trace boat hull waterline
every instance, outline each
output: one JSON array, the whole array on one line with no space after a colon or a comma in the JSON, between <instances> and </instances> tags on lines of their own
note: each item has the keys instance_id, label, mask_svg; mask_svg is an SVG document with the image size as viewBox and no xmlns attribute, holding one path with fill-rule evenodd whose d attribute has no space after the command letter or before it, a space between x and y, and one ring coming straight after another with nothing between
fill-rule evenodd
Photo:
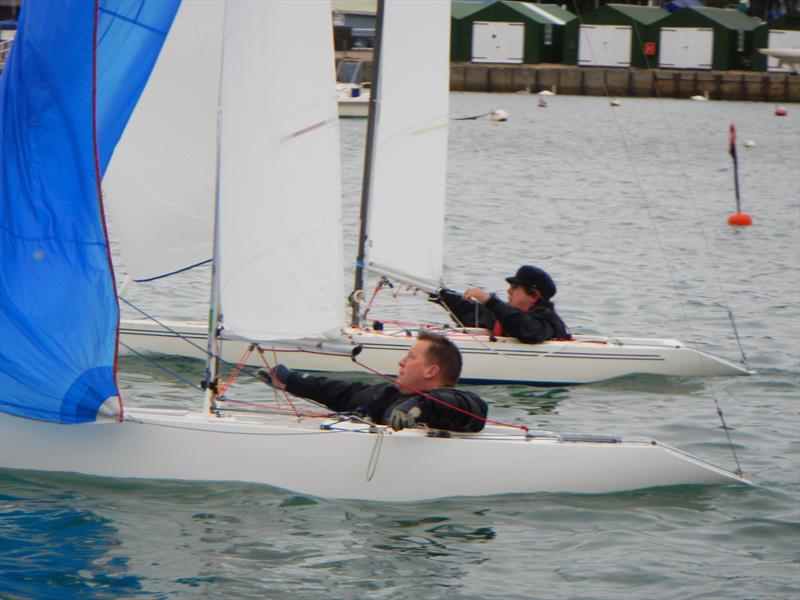
<instances>
[{"instance_id":1,"label":"boat hull waterline","mask_svg":"<svg viewBox=\"0 0 800 600\"><path fill-rule=\"evenodd\" d=\"M496 338L494 342L487 334L465 334L452 329L448 334L460 349L464 363L461 379L463 383L521 384L551 386L589 383L636 374L671 376L723 376L746 375L752 373L746 367L688 346L675 339L576 337L575 341L552 341L534 345L521 343L511 338ZM147 320L122 320L120 328L121 354L130 353L125 345L138 352L182 356L204 359L207 328L200 322L164 322L163 326ZM402 329L380 332L348 327L337 341L339 345L360 346L359 362L385 375L395 375L399 361L413 344L415 331ZM292 346L263 345L270 363L280 363L294 369L321 372L351 372L360 370L348 357L321 352L299 351ZM247 343L228 340L223 344L222 359L234 363L240 359L247 347ZM263 360L256 352L247 359L247 365L254 367L264 366Z\"/></svg>"},{"instance_id":2,"label":"boat hull waterline","mask_svg":"<svg viewBox=\"0 0 800 600\"><path fill-rule=\"evenodd\" d=\"M534 437L492 425L479 434L456 434L444 438L428 436L425 429L397 431L355 423L272 414L205 416L184 411L137 408L126 411L125 420L65 425L0 414L0 467L7 468L127 478L206 481L240 481L267 485L317 497L382 501L416 501L447 497L534 493L563 493L602 494L670 485L750 483L744 478L665 445L648 441L619 441L540 434Z\"/></svg>"}]
</instances>

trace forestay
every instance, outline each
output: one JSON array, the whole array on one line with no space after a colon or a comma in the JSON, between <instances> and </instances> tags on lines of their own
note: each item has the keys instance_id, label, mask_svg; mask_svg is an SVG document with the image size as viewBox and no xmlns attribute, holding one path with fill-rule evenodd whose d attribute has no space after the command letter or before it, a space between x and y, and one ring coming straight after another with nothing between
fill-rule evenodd
<instances>
[{"instance_id":1,"label":"forestay","mask_svg":"<svg viewBox=\"0 0 800 600\"><path fill-rule=\"evenodd\" d=\"M99 193L99 179L147 79L177 8L177 2L104 1L98 2L51 3L27 1L22 7L16 39L0 83L0 224L3 230L0 275L0 411L25 417L68 423L94 421L103 404L111 411L118 410L115 363L118 310Z\"/></svg>"},{"instance_id":2,"label":"forestay","mask_svg":"<svg viewBox=\"0 0 800 600\"><path fill-rule=\"evenodd\" d=\"M376 128L373 146L366 250L368 270L433 287L439 286L442 274L448 121L450 4L445 2L390 1L385 3L380 53L380 65ZM423 3L425 19L418 17Z\"/></svg>"},{"instance_id":3,"label":"forestay","mask_svg":"<svg viewBox=\"0 0 800 600\"><path fill-rule=\"evenodd\" d=\"M217 267L219 271L220 307L226 335L256 340L294 339L319 336L342 325L344 314L338 119L335 87L331 11L325 2L234 2L226 4L221 103L221 144Z\"/></svg>"},{"instance_id":4,"label":"forestay","mask_svg":"<svg viewBox=\"0 0 800 600\"><path fill-rule=\"evenodd\" d=\"M212 256L213 220L217 126L224 4L221 0L181 3L159 58L114 154L103 183L105 197L127 272L136 281L155 279L210 261Z\"/></svg>"}]
</instances>

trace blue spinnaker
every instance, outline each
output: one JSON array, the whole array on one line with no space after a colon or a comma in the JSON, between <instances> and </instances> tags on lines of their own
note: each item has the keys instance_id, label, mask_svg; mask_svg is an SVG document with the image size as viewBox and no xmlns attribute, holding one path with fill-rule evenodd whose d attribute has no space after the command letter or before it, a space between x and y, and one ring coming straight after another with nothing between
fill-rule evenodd
<instances>
[{"instance_id":1,"label":"blue spinnaker","mask_svg":"<svg viewBox=\"0 0 800 600\"><path fill-rule=\"evenodd\" d=\"M119 314L98 183L148 78L179 5L179 0L65 0L27 0L22 6L16 38L0 82L0 280L0 411L31 418L66 423L93 422L107 399L117 409L116 346Z\"/></svg>"}]
</instances>

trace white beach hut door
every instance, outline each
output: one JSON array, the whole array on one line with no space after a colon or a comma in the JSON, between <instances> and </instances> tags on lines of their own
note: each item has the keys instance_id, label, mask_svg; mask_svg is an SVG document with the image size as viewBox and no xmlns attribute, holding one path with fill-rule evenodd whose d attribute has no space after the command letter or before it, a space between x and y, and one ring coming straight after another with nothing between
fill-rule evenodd
<instances>
[{"instance_id":1,"label":"white beach hut door","mask_svg":"<svg viewBox=\"0 0 800 600\"><path fill-rule=\"evenodd\" d=\"M513 22L475 22L473 26L472 47L472 62L481 63L496 63L519 64L523 63L524 33L524 24Z\"/></svg>"},{"instance_id":2,"label":"white beach hut door","mask_svg":"<svg viewBox=\"0 0 800 600\"><path fill-rule=\"evenodd\" d=\"M599 66L622 67L630 66L631 42L631 26L611 26L581 25L580 30L579 53L578 65L583 66Z\"/></svg>"},{"instance_id":3,"label":"white beach hut door","mask_svg":"<svg viewBox=\"0 0 800 600\"><path fill-rule=\"evenodd\" d=\"M660 36L659 67L690 69L711 69L712 65L714 31L710 28L662 28Z\"/></svg>"}]
</instances>

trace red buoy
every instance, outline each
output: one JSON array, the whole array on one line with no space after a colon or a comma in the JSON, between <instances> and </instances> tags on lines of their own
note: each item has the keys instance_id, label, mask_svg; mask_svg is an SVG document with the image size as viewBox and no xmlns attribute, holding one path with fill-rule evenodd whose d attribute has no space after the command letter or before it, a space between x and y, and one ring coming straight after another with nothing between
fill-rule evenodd
<instances>
[{"instance_id":1,"label":"red buoy","mask_svg":"<svg viewBox=\"0 0 800 600\"><path fill-rule=\"evenodd\" d=\"M752 225L752 219L748 214L744 213L736 213L729 216L728 220L728 224L732 226L748 226Z\"/></svg>"},{"instance_id":2,"label":"red buoy","mask_svg":"<svg viewBox=\"0 0 800 600\"><path fill-rule=\"evenodd\" d=\"M788 112L786 108L780 106L775 109L775 115L778 116L787 116Z\"/></svg>"}]
</instances>

